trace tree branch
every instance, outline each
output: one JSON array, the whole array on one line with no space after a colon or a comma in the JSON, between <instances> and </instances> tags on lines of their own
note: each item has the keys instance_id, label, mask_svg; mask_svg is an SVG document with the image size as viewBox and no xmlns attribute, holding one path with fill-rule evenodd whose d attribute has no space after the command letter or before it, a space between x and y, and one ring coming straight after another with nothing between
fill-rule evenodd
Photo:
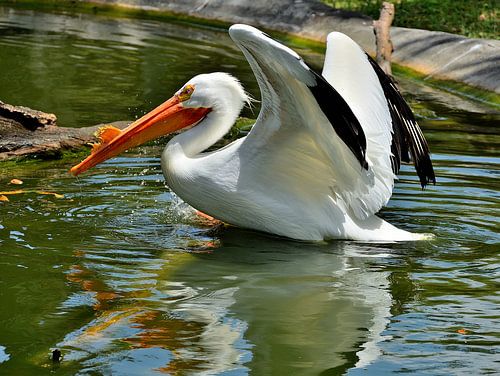
<instances>
[{"instance_id":1,"label":"tree branch","mask_svg":"<svg viewBox=\"0 0 500 376\"><path fill-rule=\"evenodd\" d=\"M388 2L383 2L380 12L379 20L373 21L374 32L376 39L376 60L386 74L392 76L391 63L391 57L393 50L393 45L390 36L390 29L393 19L394 19L395 9L393 4Z\"/></svg>"}]
</instances>

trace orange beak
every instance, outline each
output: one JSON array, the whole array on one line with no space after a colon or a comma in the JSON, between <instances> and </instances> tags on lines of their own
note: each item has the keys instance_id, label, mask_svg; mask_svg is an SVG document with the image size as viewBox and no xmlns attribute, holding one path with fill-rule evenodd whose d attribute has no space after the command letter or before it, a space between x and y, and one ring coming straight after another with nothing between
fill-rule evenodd
<instances>
[{"instance_id":1,"label":"orange beak","mask_svg":"<svg viewBox=\"0 0 500 376\"><path fill-rule=\"evenodd\" d=\"M192 108L184 107L178 96L174 96L150 112L131 124L122 131L115 128L104 128L101 134L102 143L95 146L91 154L84 160L77 165L71 168L70 173L75 176L108 159L118 155L126 150L167 134L171 133L194 124L201 120L210 112L210 108Z\"/></svg>"}]
</instances>

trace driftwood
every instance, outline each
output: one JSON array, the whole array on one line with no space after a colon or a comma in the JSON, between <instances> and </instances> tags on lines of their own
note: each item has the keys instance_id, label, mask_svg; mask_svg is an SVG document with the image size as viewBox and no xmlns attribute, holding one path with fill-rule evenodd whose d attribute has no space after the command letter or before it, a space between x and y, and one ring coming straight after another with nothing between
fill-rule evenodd
<instances>
[{"instance_id":1,"label":"driftwood","mask_svg":"<svg viewBox=\"0 0 500 376\"><path fill-rule=\"evenodd\" d=\"M97 141L94 134L101 125L81 128L72 128L60 127L56 125L57 120L55 114L49 114L31 109L26 107L19 107L10 105L0 102L0 160L4 160L21 157L38 157L44 159L56 159L62 156L63 151L78 150L86 145ZM125 122L117 122L112 124L119 128L123 128L129 123Z\"/></svg>"},{"instance_id":2,"label":"driftwood","mask_svg":"<svg viewBox=\"0 0 500 376\"><path fill-rule=\"evenodd\" d=\"M57 120L56 116L53 114L47 113L40 111L34 110L30 108L21 106L15 106L8 104L4 103L0 100L0 116L6 118L10 119L15 120L23 124L24 127L30 130L35 130L38 128L53 125L55 125Z\"/></svg>"},{"instance_id":3,"label":"driftwood","mask_svg":"<svg viewBox=\"0 0 500 376\"><path fill-rule=\"evenodd\" d=\"M386 74L392 76L391 63L391 57L393 50L393 45L390 36L390 29L393 19L394 19L395 9L393 4L387 2L383 2L380 12L379 20L375 20L373 23L376 40L376 60Z\"/></svg>"}]
</instances>

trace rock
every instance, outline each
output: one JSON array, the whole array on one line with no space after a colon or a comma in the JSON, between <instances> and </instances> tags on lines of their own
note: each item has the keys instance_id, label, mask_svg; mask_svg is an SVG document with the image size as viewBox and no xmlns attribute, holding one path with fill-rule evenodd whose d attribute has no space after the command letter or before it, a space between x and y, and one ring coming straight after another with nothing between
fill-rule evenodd
<instances>
[{"instance_id":1,"label":"rock","mask_svg":"<svg viewBox=\"0 0 500 376\"><path fill-rule=\"evenodd\" d=\"M56 122L57 120L55 114L50 114L24 107L13 106L0 102L0 160L31 156L46 159L56 159L62 156L63 151L79 150L86 145L97 141L94 135L95 131L103 125L98 125L90 127L78 128L67 128L57 126ZM122 121L111 124L121 129L128 125L128 122Z\"/></svg>"}]
</instances>

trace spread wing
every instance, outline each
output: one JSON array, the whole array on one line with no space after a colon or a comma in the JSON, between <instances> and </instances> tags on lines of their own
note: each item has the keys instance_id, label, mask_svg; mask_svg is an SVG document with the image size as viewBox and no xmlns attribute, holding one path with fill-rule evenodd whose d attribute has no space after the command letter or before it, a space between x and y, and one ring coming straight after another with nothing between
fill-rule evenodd
<instances>
[{"instance_id":1,"label":"spread wing","mask_svg":"<svg viewBox=\"0 0 500 376\"><path fill-rule=\"evenodd\" d=\"M244 141L244 150L260 161L257 165L267 164L268 168L262 174L271 174L268 179L280 182L282 191L294 189L294 195L314 195L317 202L320 195L325 201L333 200L359 218L365 218L377 212L391 198L394 176L391 163L391 144L392 140L391 115L378 77L361 49L353 41L354 47L348 44L346 60L351 69L343 79L348 85L330 80L328 74L321 76L308 67L298 54L253 27L242 25L235 25L230 28L230 35L246 57L257 79L261 91L262 107L256 123ZM344 92L347 86L358 86L363 79L367 80L355 94ZM334 73L333 68L331 74L342 75L342 71Z\"/></svg>"}]
</instances>

